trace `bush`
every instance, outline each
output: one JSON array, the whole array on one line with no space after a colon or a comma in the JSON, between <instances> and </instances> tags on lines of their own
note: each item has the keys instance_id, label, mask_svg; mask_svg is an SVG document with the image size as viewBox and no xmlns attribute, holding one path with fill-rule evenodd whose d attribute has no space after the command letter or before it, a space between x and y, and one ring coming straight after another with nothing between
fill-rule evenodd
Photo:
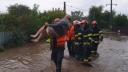
<instances>
[{"instance_id":1,"label":"bush","mask_svg":"<svg viewBox=\"0 0 128 72\"><path fill-rule=\"evenodd\" d=\"M52 21L56 18L60 18L64 17L64 13L63 11L58 9L49 11L46 11L42 13L38 12L36 8L35 10L36 6L34 9L30 9L29 7L22 5L15 4L15 5L10 6L8 9L8 14L1 14L0 17L0 32L12 32L13 34L13 39L11 40L14 40L10 43L13 45L20 45L29 41L30 37L29 36L34 33L46 22L52 23ZM9 42L8 46L10 44Z\"/></svg>"}]
</instances>

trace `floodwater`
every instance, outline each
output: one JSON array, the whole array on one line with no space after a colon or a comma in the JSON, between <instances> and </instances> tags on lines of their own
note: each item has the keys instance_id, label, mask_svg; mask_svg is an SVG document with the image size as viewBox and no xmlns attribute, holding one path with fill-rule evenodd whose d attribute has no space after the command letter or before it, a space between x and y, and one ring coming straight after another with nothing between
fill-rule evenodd
<instances>
[{"instance_id":1,"label":"floodwater","mask_svg":"<svg viewBox=\"0 0 128 72\"><path fill-rule=\"evenodd\" d=\"M111 36L104 38L103 42L99 45L98 51L100 55L100 56L91 63L92 67L83 65L77 62L75 59L71 58L64 58L63 62L62 71L63 72L128 72L128 37L124 36L114 37L116 36ZM4 52L0 53L0 72L55 72L55 68L54 63L50 60L50 56L51 52L49 49L49 44L45 43L41 42L43 43L30 43L18 48L13 48L9 49ZM65 56L68 56L68 52L66 48L65 52Z\"/></svg>"}]
</instances>

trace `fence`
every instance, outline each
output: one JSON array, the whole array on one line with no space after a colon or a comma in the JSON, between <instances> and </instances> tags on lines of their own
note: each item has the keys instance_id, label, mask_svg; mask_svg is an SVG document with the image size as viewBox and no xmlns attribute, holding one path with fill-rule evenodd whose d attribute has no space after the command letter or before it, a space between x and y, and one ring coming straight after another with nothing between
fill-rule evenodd
<instances>
[{"instance_id":1,"label":"fence","mask_svg":"<svg viewBox=\"0 0 128 72\"><path fill-rule=\"evenodd\" d=\"M12 41L13 37L13 33L11 32L0 32L0 47L4 47L4 46Z\"/></svg>"},{"instance_id":2,"label":"fence","mask_svg":"<svg viewBox=\"0 0 128 72\"><path fill-rule=\"evenodd\" d=\"M112 31L118 32L116 31L120 30L120 33L126 35L128 35L128 27L117 27L112 29L114 30Z\"/></svg>"}]
</instances>

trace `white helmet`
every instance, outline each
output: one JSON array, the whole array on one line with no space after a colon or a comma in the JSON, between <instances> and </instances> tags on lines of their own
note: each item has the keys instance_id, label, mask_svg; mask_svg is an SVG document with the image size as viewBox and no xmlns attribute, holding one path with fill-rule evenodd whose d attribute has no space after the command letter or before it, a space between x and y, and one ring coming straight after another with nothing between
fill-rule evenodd
<instances>
[{"instance_id":1,"label":"white helmet","mask_svg":"<svg viewBox=\"0 0 128 72\"><path fill-rule=\"evenodd\" d=\"M74 20L76 21L73 21L73 24L77 25L75 24L81 24L81 22L77 20Z\"/></svg>"}]
</instances>

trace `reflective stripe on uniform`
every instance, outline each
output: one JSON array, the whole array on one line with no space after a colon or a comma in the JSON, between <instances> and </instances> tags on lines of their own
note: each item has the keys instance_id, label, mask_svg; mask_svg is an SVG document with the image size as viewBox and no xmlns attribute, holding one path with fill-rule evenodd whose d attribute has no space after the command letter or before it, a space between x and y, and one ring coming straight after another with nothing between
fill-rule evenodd
<instances>
[{"instance_id":1,"label":"reflective stripe on uniform","mask_svg":"<svg viewBox=\"0 0 128 72\"><path fill-rule=\"evenodd\" d=\"M49 38L45 41L48 43L52 42L51 41L51 39Z\"/></svg>"},{"instance_id":2,"label":"reflective stripe on uniform","mask_svg":"<svg viewBox=\"0 0 128 72\"><path fill-rule=\"evenodd\" d=\"M90 45L90 43L88 42L84 42L83 45Z\"/></svg>"},{"instance_id":3,"label":"reflective stripe on uniform","mask_svg":"<svg viewBox=\"0 0 128 72\"><path fill-rule=\"evenodd\" d=\"M88 34L88 36L92 36L92 34Z\"/></svg>"},{"instance_id":4,"label":"reflective stripe on uniform","mask_svg":"<svg viewBox=\"0 0 128 72\"><path fill-rule=\"evenodd\" d=\"M102 36L103 36L103 34L99 34Z\"/></svg>"},{"instance_id":5,"label":"reflective stripe on uniform","mask_svg":"<svg viewBox=\"0 0 128 72\"><path fill-rule=\"evenodd\" d=\"M83 35L83 37L88 37L88 35Z\"/></svg>"},{"instance_id":6,"label":"reflective stripe on uniform","mask_svg":"<svg viewBox=\"0 0 128 72\"><path fill-rule=\"evenodd\" d=\"M91 51L91 53L95 53L97 51Z\"/></svg>"},{"instance_id":7,"label":"reflective stripe on uniform","mask_svg":"<svg viewBox=\"0 0 128 72\"><path fill-rule=\"evenodd\" d=\"M78 33L74 36L76 37L80 35L82 35L82 33Z\"/></svg>"},{"instance_id":8,"label":"reflective stripe on uniform","mask_svg":"<svg viewBox=\"0 0 128 72\"><path fill-rule=\"evenodd\" d=\"M97 36L101 34L97 33L95 34L93 34L93 36Z\"/></svg>"},{"instance_id":9,"label":"reflective stripe on uniform","mask_svg":"<svg viewBox=\"0 0 128 72\"><path fill-rule=\"evenodd\" d=\"M78 37L78 40L81 40L81 37Z\"/></svg>"},{"instance_id":10,"label":"reflective stripe on uniform","mask_svg":"<svg viewBox=\"0 0 128 72\"><path fill-rule=\"evenodd\" d=\"M75 35L76 38L78 35Z\"/></svg>"},{"instance_id":11,"label":"reflective stripe on uniform","mask_svg":"<svg viewBox=\"0 0 128 72\"><path fill-rule=\"evenodd\" d=\"M82 35L82 33L78 33L78 35Z\"/></svg>"},{"instance_id":12,"label":"reflective stripe on uniform","mask_svg":"<svg viewBox=\"0 0 128 72\"><path fill-rule=\"evenodd\" d=\"M103 31L99 31L99 33L103 33Z\"/></svg>"},{"instance_id":13,"label":"reflective stripe on uniform","mask_svg":"<svg viewBox=\"0 0 128 72\"><path fill-rule=\"evenodd\" d=\"M76 45L77 45L80 43L78 42L73 43Z\"/></svg>"},{"instance_id":14,"label":"reflective stripe on uniform","mask_svg":"<svg viewBox=\"0 0 128 72\"><path fill-rule=\"evenodd\" d=\"M94 41L95 43L99 43L99 41Z\"/></svg>"}]
</instances>

